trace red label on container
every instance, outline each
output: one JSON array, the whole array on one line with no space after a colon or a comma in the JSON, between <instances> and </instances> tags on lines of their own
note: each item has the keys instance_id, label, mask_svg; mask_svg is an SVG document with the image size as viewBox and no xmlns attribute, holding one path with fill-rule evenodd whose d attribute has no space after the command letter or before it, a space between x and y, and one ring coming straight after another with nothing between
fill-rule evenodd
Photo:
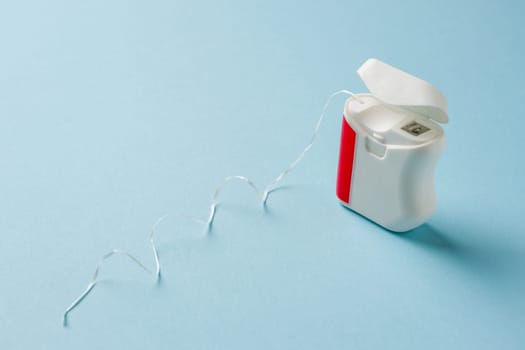
<instances>
[{"instance_id":1,"label":"red label on container","mask_svg":"<svg viewBox=\"0 0 525 350\"><path fill-rule=\"evenodd\" d=\"M337 197L342 201L346 203L350 203L350 194L354 161L355 156L356 134L355 132L348 123L343 114L343 120L342 124L340 148L338 168L336 190Z\"/></svg>"}]
</instances>

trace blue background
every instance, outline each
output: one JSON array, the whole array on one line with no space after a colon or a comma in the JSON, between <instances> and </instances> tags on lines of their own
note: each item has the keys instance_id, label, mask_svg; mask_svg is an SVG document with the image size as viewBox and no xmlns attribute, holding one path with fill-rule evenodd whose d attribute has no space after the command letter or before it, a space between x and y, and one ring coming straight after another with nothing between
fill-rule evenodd
<instances>
[{"instance_id":1,"label":"blue background","mask_svg":"<svg viewBox=\"0 0 525 350\"><path fill-rule=\"evenodd\" d=\"M5 349L344 349L523 348L525 340L525 280L523 102L525 95L523 1L372 1L360 2L326 1L313 4L302 1L54 1L4 1L0 6L0 348ZM244 174L263 187L302 150L308 140L326 97L337 89L366 90L354 72L368 57L376 57L432 82L447 95L451 122L445 126L448 142L435 176L439 208L428 224L406 234L391 234L338 205L334 189L343 96L331 105L316 146L270 197L267 211L262 210L250 188L241 183L232 184L221 193L219 210L211 235L184 215L205 218L214 187L225 175ZM87 284L101 255L113 248L125 248L154 266L147 238L149 227L164 213L171 214L158 228L158 245L164 271L161 285L123 257L116 257L103 267L102 281L70 316L70 328L62 328L62 312Z\"/></svg>"}]
</instances>

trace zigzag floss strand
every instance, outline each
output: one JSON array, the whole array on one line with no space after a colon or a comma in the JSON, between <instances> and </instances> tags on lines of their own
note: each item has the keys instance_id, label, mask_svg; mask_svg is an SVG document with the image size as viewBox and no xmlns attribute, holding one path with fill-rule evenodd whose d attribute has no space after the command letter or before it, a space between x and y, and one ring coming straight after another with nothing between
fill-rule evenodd
<instances>
[{"instance_id":1,"label":"zigzag floss strand","mask_svg":"<svg viewBox=\"0 0 525 350\"><path fill-rule=\"evenodd\" d=\"M218 197L222 189L230 182L234 180L242 181L248 184L254 191L259 201L263 206L266 205L269 194L274 190L279 182L302 161L315 142L327 109L334 97L344 94L359 99L355 94L347 90L340 90L335 92L327 99L314 129L314 132L308 144L293 162L289 165L261 191L258 188L253 181L246 177L240 175L228 176L223 179L216 188L212 197L208 216L207 220L198 220L210 229L216 216ZM157 227L164 219L168 215L164 215L157 220L153 226L150 232L149 238L153 253L155 265L155 270L150 269L136 257L126 251L119 249L114 249L103 255L97 265L94 273L86 288L70 305L64 312L63 317L63 324L65 328L68 324L68 319L69 313L77 307L87 296L93 289L99 281L98 278L99 273L105 261L115 255L122 255L126 256L133 262L147 272L155 277L155 283L158 283L161 271L161 267L157 249L154 240L154 234Z\"/></svg>"}]
</instances>

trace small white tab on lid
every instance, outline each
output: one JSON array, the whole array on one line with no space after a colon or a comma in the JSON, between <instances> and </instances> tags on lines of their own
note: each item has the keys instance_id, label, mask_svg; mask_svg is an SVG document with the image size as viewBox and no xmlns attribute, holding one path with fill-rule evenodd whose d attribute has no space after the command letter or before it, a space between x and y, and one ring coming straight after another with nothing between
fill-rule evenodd
<instances>
[{"instance_id":1,"label":"small white tab on lid","mask_svg":"<svg viewBox=\"0 0 525 350\"><path fill-rule=\"evenodd\" d=\"M405 108L425 117L429 118L442 123L448 123L448 109L446 99L442 93L429 83L423 80L398 69L376 59L370 58L357 71L362 80L370 91L376 98L385 103Z\"/></svg>"}]
</instances>

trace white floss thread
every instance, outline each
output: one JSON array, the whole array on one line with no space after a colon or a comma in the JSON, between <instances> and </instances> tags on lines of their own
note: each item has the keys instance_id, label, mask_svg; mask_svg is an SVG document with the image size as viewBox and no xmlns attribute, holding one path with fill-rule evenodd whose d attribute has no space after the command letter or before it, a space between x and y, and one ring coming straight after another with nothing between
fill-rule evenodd
<instances>
[{"instance_id":1,"label":"white floss thread","mask_svg":"<svg viewBox=\"0 0 525 350\"><path fill-rule=\"evenodd\" d=\"M314 144L327 109L333 98L341 94L345 94L354 98L361 102L358 97L352 92L344 89L335 92L326 100L320 116L317 122L312 136L309 143L307 145L295 160L291 163L275 178L266 186L262 194L255 184L247 177L238 175L234 176L228 176L222 180L216 189L213 197L211 201L209 217L206 222L200 221L211 227L215 217L216 212L217 200L220 191L229 181L236 179L246 182L255 192L262 205L266 205L269 194L273 191L278 183L301 162L304 157Z\"/></svg>"},{"instance_id":2,"label":"white floss thread","mask_svg":"<svg viewBox=\"0 0 525 350\"><path fill-rule=\"evenodd\" d=\"M304 157L311 148L315 142L321 125L324 119L326 111L334 97L344 94L356 99L361 102L358 97L353 92L343 89L335 92L329 96L325 103L320 116L314 129L314 132L308 144L294 161L287 166L283 171L266 186L262 192L258 188L253 181L246 177L239 175L228 176L223 179L216 188L211 201L209 213L207 220L195 220L205 225L210 231L217 212L218 197L222 189L230 182L234 180L242 181L248 184L254 191L260 203L265 207L269 195L276 187L279 182L302 161ZM99 281L98 279L99 273L106 260L115 255L124 255L149 274L155 276L155 284L160 280L161 267L158 252L154 240L154 234L157 227L168 215L166 214L159 218L152 227L149 238L153 253L155 265L154 269L149 268L137 258L125 250L117 249L113 249L101 257L97 265L94 273L86 288L70 305L63 313L63 326L67 327L69 313L75 309L87 296L94 288Z\"/></svg>"},{"instance_id":3,"label":"white floss thread","mask_svg":"<svg viewBox=\"0 0 525 350\"><path fill-rule=\"evenodd\" d=\"M157 249L154 240L154 234L157 227L164 219L168 215L163 215L154 224L151 229L149 238L153 253L155 264L155 269L154 271L150 269L136 257L126 251L119 249L113 249L101 257L97 265L94 273L90 281L85 289L70 305L65 311L63 315L63 325L65 328L68 324L68 316L71 311L76 308L98 283L98 276L101 268L106 260L115 255L123 255L129 258L133 262L142 268L147 273L155 276L155 282L157 283L160 278L161 267Z\"/></svg>"}]
</instances>

